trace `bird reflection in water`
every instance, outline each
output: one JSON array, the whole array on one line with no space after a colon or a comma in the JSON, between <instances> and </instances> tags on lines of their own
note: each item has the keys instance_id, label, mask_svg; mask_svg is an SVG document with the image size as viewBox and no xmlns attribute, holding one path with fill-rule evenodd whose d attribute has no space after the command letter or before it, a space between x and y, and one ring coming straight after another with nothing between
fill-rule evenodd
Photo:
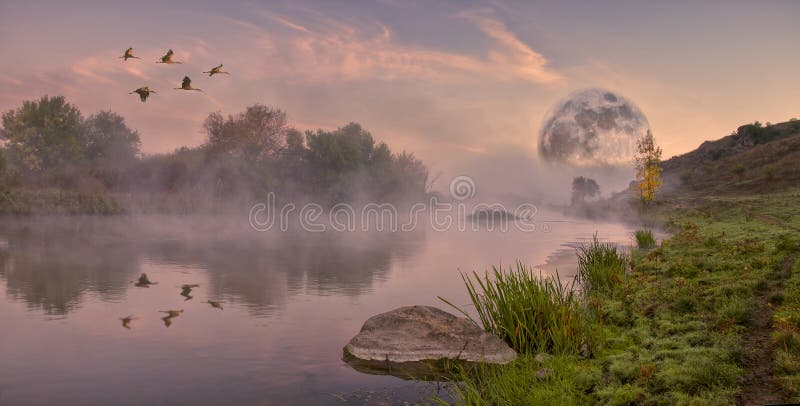
<instances>
[{"instance_id":1,"label":"bird reflection in water","mask_svg":"<svg viewBox=\"0 0 800 406\"><path fill-rule=\"evenodd\" d=\"M122 322L122 326L125 328L130 330L131 328L130 324L132 320L138 319L130 315L126 317L120 319Z\"/></svg>"},{"instance_id":2,"label":"bird reflection in water","mask_svg":"<svg viewBox=\"0 0 800 406\"><path fill-rule=\"evenodd\" d=\"M150 285L154 285L158 283L159 282L154 282L150 281L146 273L142 273L141 275L135 283L135 286L140 287L149 287Z\"/></svg>"},{"instance_id":3,"label":"bird reflection in water","mask_svg":"<svg viewBox=\"0 0 800 406\"><path fill-rule=\"evenodd\" d=\"M161 313L165 313L168 315L164 317L162 319L166 327L170 327L172 323L172 319L179 316L182 312L183 314L183 310L168 310L166 311L160 311Z\"/></svg>"},{"instance_id":4,"label":"bird reflection in water","mask_svg":"<svg viewBox=\"0 0 800 406\"><path fill-rule=\"evenodd\" d=\"M185 284L181 286L182 290L180 294L181 296L185 297L186 302L194 297L190 295L193 288L199 287L199 285L197 284Z\"/></svg>"}]
</instances>

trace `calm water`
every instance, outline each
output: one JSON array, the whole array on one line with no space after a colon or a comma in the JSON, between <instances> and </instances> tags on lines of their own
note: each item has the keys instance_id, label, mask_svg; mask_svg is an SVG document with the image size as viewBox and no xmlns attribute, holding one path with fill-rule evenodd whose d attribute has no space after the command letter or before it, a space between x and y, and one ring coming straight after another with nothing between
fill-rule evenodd
<instances>
[{"instance_id":1,"label":"calm water","mask_svg":"<svg viewBox=\"0 0 800 406\"><path fill-rule=\"evenodd\" d=\"M445 307L436 297L440 295L462 305L468 301L458 272L484 269L494 264L521 260L567 276L574 274L574 243L586 240L597 230L600 238L629 243L631 230L622 225L564 219L553 213L538 213L539 220L552 220L550 232L437 232L430 230L391 234L345 233L260 233L250 230L237 219L177 219L162 217L19 220L0 219L0 405L103 405L148 404L152 405L287 404L389 404L422 401L436 391L435 385L405 381L394 377L360 374L341 361L342 348L369 316L405 305L419 304ZM157 310L184 309L184 313L167 328ZM131 283L144 271L158 284L148 288L137 288ZM180 295L180 284L198 283L190 301ZM120 317L134 315L130 330L121 327ZM223 301L224 311L210 307L207 299Z\"/></svg>"}]
</instances>

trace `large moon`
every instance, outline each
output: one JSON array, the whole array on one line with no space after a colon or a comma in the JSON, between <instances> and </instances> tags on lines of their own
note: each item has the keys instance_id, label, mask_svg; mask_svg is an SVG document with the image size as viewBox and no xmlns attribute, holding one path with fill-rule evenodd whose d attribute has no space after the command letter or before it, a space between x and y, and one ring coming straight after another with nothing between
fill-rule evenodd
<instances>
[{"instance_id":1,"label":"large moon","mask_svg":"<svg viewBox=\"0 0 800 406\"><path fill-rule=\"evenodd\" d=\"M633 159L637 140L644 136L649 129L648 120L635 104L623 97L613 92L601 89L588 89L572 93L568 99L557 104L549 114L545 121L540 133L539 150L542 157L549 161L560 162L575 166L613 166L629 164Z\"/></svg>"}]
</instances>

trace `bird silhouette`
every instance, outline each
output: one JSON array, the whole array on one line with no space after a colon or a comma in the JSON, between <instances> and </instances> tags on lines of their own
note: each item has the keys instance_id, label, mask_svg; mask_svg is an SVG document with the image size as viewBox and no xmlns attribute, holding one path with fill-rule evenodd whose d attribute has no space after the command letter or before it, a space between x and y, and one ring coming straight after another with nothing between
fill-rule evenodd
<instances>
[{"instance_id":1,"label":"bird silhouette","mask_svg":"<svg viewBox=\"0 0 800 406\"><path fill-rule=\"evenodd\" d=\"M131 58L136 59L142 59L138 57L133 55L133 48L131 47L129 47L124 53L123 55L118 58L120 59L124 59L124 61L126 61Z\"/></svg>"},{"instance_id":2,"label":"bird silhouette","mask_svg":"<svg viewBox=\"0 0 800 406\"><path fill-rule=\"evenodd\" d=\"M185 76L182 81L181 87L173 88L176 90L186 90L203 91L200 89L191 87L191 79L187 76Z\"/></svg>"},{"instance_id":3,"label":"bird silhouette","mask_svg":"<svg viewBox=\"0 0 800 406\"><path fill-rule=\"evenodd\" d=\"M222 302L209 300L206 302L209 303L212 307L217 308L221 310L223 310Z\"/></svg>"},{"instance_id":4,"label":"bird silhouette","mask_svg":"<svg viewBox=\"0 0 800 406\"><path fill-rule=\"evenodd\" d=\"M131 315L128 316L120 319L122 322L122 326L125 328L130 330L131 329L130 325L131 321L137 319Z\"/></svg>"},{"instance_id":5,"label":"bird silhouette","mask_svg":"<svg viewBox=\"0 0 800 406\"><path fill-rule=\"evenodd\" d=\"M156 61L156 63L171 64L182 64L182 62L174 61L173 58L174 53L172 49L169 49L167 53L162 57L161 57L159 61Z\"/></svg>"},{"instance_id":6,"label":"bird silhouette","mask_svg":"<svg viewBox=\"0 0 800 406\"><path fill-rule=\"evenodd\" d=\"M172 319L179 316L183 311L184 310L169 310L165 311L159 311L168 315L166 316L161 318L161 319L164 323L166 327L170 327L172 323Z\"/></svg>"},{"instance_id":7,"label":"bird silhouette","mask_svg":"<svg viewBox=\"0 0 800 406\"><path fill-rule=\"evenodd\" d=\"M200 286L197 284L185 284L181 286L182 291L180 292L181 296L184 296L187 301L193 298L194 297L190 295L193 288L198 287Z\"/></svg>"},{"instance_id":8,"label":"bird silhouette","mask_svg":"<svg viewBox=\"0 0 800 406\"><path fill-rule=\"evenodd\" d=\"M223 74L230 75L230 73L222 70L223 64L221 64L211 69L208 71L202 73L208 73L209 77L214 75L215 74Z\"/></svg>"},{"instance_id":9,"label":"bird silhouette","mask_svg":"<svg viewBox=\"0 0 800 406\"><path fill-rule=\"evenodd\" d=\"M152 93L156 93L156 91L152 90L150 90L148 86L143 86L129 93L129 94L133 94L135 93L139 95L141 100L141 102L145 102L150 95Z\"/></svg>"},{"instance_id":10,"label":"bird silhouette","mask_svg":"<svg viewBox=\"0 0 800 406\"><path fill-rule=\"evenodd\" d=\"M146 273L142 273L138 280L136 281L135 282L135 286L140 287L148 287L151 285L157 284L159 282L154 282L150 281Z\"/></svg>"},{"instance_id":11,"label":"bird silhouette","mask_svg":"<svg viewBox=\"0 0 800 406\"><path fill-rule=\"evenodd\" d=\"M159 312L168 314L169 317L176 317L181 316L179 315L185 311L181 309L182 310L173 310L159 311Z\"/></svg>"}]
</instances>

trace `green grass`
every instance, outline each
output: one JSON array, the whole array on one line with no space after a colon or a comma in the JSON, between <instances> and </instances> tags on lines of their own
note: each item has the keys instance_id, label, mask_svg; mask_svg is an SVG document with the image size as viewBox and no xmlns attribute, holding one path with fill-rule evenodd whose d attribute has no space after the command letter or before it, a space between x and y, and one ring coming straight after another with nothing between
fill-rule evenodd
<instances>
[{"instance_id":1,"label":"green grass","mask_svg":"<svg viewBox=\"0 0 800 406\"><path fill-rule=\"evenodd\" d=\"M800 240L784 235L776 246L777 255L794 255L798 258L788 276L780 305L773 314L773 323L774 329L772 336L774 352L773 357L773 368L778 381L790 396L790 401L800 402L800 248L799 250Z\"/></svg>"},{"instance_id":2,"label":"green grass","mask_svg":"<svg viewBox=\"0 0 800 406\"><path fill-rule=\"evenodd\" d=\"M630 258L595 240L579 251L579 278L590 295L581 295L586 301L584 327L592 341L592 354L588 357L565 352L542 364L537 363L533 353L523 354L511 365L480 368L463 373L464 381L451 390L455 403L472 405L559 404L736 404L742 388L740 380L747 368L745 360L751 347L745 339L754 327L750 321L754 311L763 310L765 299L773 306L774 375L786 391L787 401L800 402L800 260L788 275L781 268L787 255L800 255L800 238L795 230L800 224L800 194L793 192L763 196L712 198L688 207L678 208L660 207L658 214L673 235L651 250L634 250ZM545 380L536 377L541 368L551 368L552 372Z\"/></svg>"},{"instance_id":3,"label":"green grass","mask_svg":"<svg viewBox=\"0 0 800 406\"><path fill-rule=\"evenodd\" d=\"M642 229L635 231L634 235L639 249L651 249L656 247L656 241L653 234L652 230L648 229Z\"/></svg>"},{"instance_id":4,"label":"green grass","mask_svg":"<svg viewBox=\"0 0 800 406\"><path fill-rule=\"evenodd\" d=\"M563 283L558 276L542 276L518 261L515 268L494 267L482 277L475 271L472 276L461 274L475 309L485 330L499 336L518 352L523 353L545 352L560 354L573 354L579 351L581 344L589 340L586 329L585 308L584 302L572 287L571 283Z\"/></svg>"}]
</instances>

